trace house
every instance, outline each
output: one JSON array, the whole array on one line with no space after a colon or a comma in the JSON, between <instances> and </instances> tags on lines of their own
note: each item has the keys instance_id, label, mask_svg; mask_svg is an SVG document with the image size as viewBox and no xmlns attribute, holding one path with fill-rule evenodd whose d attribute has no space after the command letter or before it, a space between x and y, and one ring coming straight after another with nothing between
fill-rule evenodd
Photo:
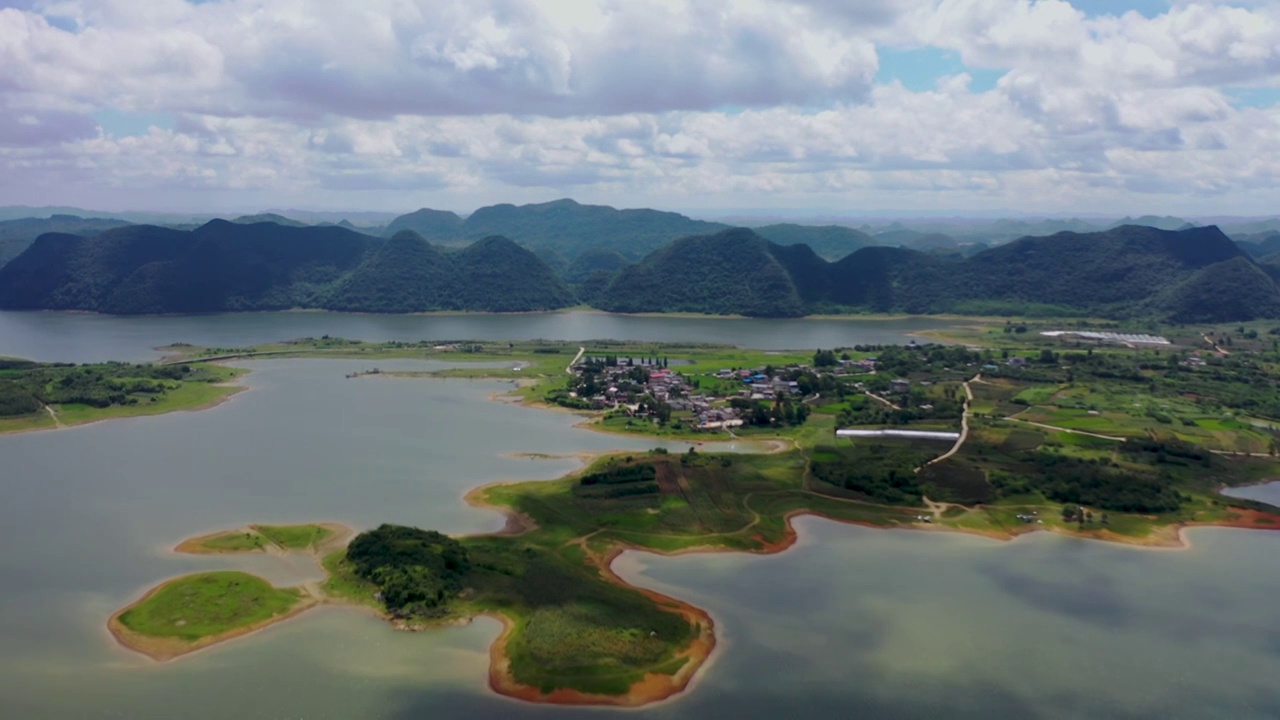
<instances>
[{"instance_id":1,"label":"house","mask_svg":"<svg viewBox=\"0 0 1280 720\"><path fill-rule=\"evenodd\" d=\"M1026 358L1020 357L1010 357L1007 363L1009 367L1018 368L1022 368L1026 366L1027 362Z\"/></svg>"},{"instance_id":2,"label":"house","mask_svg":"<svg viewBox=\"0 0 1280 720\"><path fill-rule=\"evenodd\" d=\"M905 379L896 379L891 381L890 388L891 392L897 394L907 394L910 390L910 382Z\"/></svg>"}]
</instances>

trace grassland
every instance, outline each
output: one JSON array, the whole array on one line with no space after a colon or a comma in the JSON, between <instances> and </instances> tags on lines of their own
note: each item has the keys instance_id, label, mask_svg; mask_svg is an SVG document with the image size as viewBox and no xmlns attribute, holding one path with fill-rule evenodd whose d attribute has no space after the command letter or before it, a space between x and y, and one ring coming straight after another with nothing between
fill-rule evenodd
<instances>
[{"instance_id":1,"label":"grassland","mask_svg":"<svg viewBox=\"0 0 1280 720\"><path fill-rule=\"evenodd\" d=\"M157 659L169 659L250 632L302 611L317 601L301 588L276 588L261 578L237 571L216 571L183 576L162 584L111 618L108 626L122 644Z\"/></svg>"},{"instance_id":2,"label":"grassland","mask_svg":"<svg viewBox=\"0 0 1280 720\"><path fill-rule=\"evenodd\" d=\"M334 523L317 523L297 525L252 525L241 529L218 532L186 539L175 548L177 552L193 554L219 554L223 553L308 551L317 553L350 535L350 529Z\"/></svg>"}]
</instances>

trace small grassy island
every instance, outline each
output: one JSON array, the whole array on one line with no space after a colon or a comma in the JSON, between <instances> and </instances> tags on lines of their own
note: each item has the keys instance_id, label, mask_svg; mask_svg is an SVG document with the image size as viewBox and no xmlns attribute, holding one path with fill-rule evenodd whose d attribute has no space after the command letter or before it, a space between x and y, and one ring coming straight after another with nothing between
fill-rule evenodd
<instances>
[{"instance_id":1,"label":"small grassy island","mask_svg":"<svg viewBox=\"0 0 1280 720\"><path fill-rule=\"evenodd\" d=\"M113 615L109 622L110 631L125 646L159 660L166 660L261 629L297 614L325 600L323 592L313 587L277 588L261 578L239 571L215 571L191 574L166 581L150 591L137 601ZM292 552L308 553L317 559L342 547L351 534L350 529L334 522L299 525L254 525L238 530L217 532L184 540L173 551L181 553L204 554L266 552L282 554Z\"/></svg>"},{"instance_id":2,"label":"small grassy island","mask_svg":"<svg viewBox=\"0 0 1280 720\"><path fill-rule=\"evenodd\" d=\"M951 345L865 346L801 352L764 352L725 347L623 343L367 343L322 337L253 348L181 349L192 362L266 356L448 359L462 366L438 371L353 373L348 378L420 376L510 380L515 400L581 413L589 430L690 441L689 450L621 453L595 457L582 471L558 480L492 485L472 490L467 501L508 514L507 532L453 538L428 530L386 524L358 535L346 546L323 526L257 526L188 540L178 549L190 552L309 551L321 558L329 579L297 596L245 580L179 578L175 590L163 586L112 621L133 631L170 639L233 626L250 629L316 602L342 602L371 607L405 629L423 629L488 614L506 627L491 649L490 684L499 693L536 702L642 705L684 689L716 644L713 623L706 612L674 598L628 585L610 570L613 559L629 548L665 554L702 551L778 552L794 542L790 518L805 513L875 527L958 531L1005 539L1037 531L1146 546L1184 546L1183 529L1197 525L1280 530L1280 509L1221 495L1219 489L1280 478L1280 329L1262 325L1124 328L1091 322L1001 320L949 329ZM212 619L170 611L175 598L201 609L203 593L220 587L230 609ZM717 439L758 442L758 453L717 453ZM228 635L214 633L195 642L214 642Z\"/></svg>"},{"instance_id":3,"label":"small grassy island","mask_svg":"<svg viewBox=\"0 0 1280 720\"><path fill-rule=\"evenodd\" d=\"M218 532L185 540L175 548L176 552L195 554L217 554L224 553L309 551L318 552L320 548L330 546L350 534L349 530L343 526L332 523L280 526L270 525L254 525L238 530Z\"/></svg>"},{"instance_id":4,"label":"small grassy island","mask_svg":"<svg viewBox=\"0 0 1280 720\"><path fill-rule=\"evenodd\" d=\"M301 588L275 588L263 579L243 572L218 571L193 574L173 579L160 585L135 603L113 616L108 624L112 632L125 646L159 660L167 660L231 638L246 634L296 614L315 604L318 600Z\"/></svg>"}]
</instances>

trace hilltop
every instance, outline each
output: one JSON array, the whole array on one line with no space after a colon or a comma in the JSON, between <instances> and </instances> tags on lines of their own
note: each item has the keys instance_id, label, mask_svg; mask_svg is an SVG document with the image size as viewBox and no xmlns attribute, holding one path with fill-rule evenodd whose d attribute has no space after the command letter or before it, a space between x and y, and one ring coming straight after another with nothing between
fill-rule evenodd
<instances>
[{"instance_id":1,"label":"hilltop","mask_svg":"<svg viewBox=\"0 0 1280 720\"><path fill-rule=\"evenodd\" d=\"M631 259L636 259L680 237L711 232L729 227L723 224L694 220L680 214L649 209L618 209L607 206L581 204L571 199L562 199L551 202L521 205L501 204L480 208L463 220L452 212L424 209L398 217L388 225L385 232L390 235L401 229L414 229L435 242L464 242L497 235L506 237L531 250L553 250L571 260L591 247L614 250Z\"/></svg>"},{"instance_id":2,"label":"hilltop","mask_svg":"<svg viewBox=\"0 0 1280 720\"><path fill-rule=\"evenodd\" d=\"M0 221L0 268L19 255L41 234L52 232L67 233L86 236L92 236L109 229L125 226L127 222L106 218L84 218L73 215L56 214L46 218L25 218Z\"/></svg>"}]
</instances>

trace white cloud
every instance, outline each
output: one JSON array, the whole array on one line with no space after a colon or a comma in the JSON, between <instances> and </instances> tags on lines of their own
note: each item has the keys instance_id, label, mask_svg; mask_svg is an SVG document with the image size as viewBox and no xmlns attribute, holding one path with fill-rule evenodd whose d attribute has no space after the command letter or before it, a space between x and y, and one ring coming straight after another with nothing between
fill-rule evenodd
<instances>
[{"instance_id":1,"label":"white cloud","mask_svg":"<svg viewBox=\"0 0 1280 720\"><path fill-rule=\"evenodd\" d=\"M1164 15L1087 17L1063 0L734 0L557 0L366 0L359 4L305 0L225 0L197 5L180 0L69 0L36 4L47 16L74 19L74 33L29 10L0 10L0 187L15 202L147 202L198 203L214 196L256 205L343 203L396 209L431 204L459 207L569 195L626 205L893 207L1141 211L1275 212L1267 195L1280 175L1280 110L1232 107L1224 87L1280 87L1280 11L1274 3L1179 3ZM875 81L878 46L940 48L956 52L972 72L948 71L925 93ZM97 128L90 115L100 109L172 114L175 128L120 138ZM994 90L974 93L974 72L989 68L1004 72Z\"/></svg>"}]
</instances>

